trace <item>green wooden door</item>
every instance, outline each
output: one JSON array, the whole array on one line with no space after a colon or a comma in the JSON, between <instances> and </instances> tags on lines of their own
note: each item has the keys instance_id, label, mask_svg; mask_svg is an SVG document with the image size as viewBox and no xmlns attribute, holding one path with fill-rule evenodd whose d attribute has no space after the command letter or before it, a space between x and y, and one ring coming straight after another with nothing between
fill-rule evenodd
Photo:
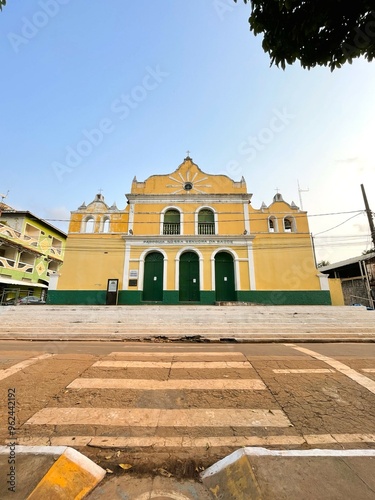
<instances>
[{"instance_id":1,"label":"green wooden door","mask_svg":"<svg viewBox=\"0 0 375 500\"><path fill-rule=\"evenodd\" d=\"M164 258L162 254L158 252L152 252L147 255L145 259L144 268L144 273L143 292L142 301L163 301L163 272Z\"/></svg>"},{"instance_id":2,"label":"green wooden door","mask_svg":"<svg viewBox=\"0 0 375 500\"><path fill-rule=\"evenodd\" d=\"M233 257L227 252L218 252L215 257L215 281L216 297L216 301L236 301L236 296L234 278L234 266Z\"/></svg>"},{"instance_id":3,"label":"green wooden door","mask_svg":"<svg viewBox=\"0 0 375 500\"><path fill-rule=\"evenodd\" d=\"M199 262L199 259L197 254L193 252L185 252L180 257L179 280L179 300L182 302L200 302L200 297Z\"/></svg>"}]
</instances>

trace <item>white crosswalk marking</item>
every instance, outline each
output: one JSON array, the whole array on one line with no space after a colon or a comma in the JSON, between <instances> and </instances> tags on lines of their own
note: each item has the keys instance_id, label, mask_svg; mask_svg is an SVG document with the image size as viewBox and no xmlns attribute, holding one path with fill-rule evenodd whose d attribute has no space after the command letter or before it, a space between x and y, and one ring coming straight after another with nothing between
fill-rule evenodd
<instances>
[{"instance_id":1,"label":"white crosswalk marking","mask_svg":"<svg viewBox=\"0 0 375 500\"><path fill-rule=\"evenodd\" d=\"M365 388L372 393L375 394L375 381L363 375L341 362L333 358L320 354L317 352L301 347L294 346L293 349L297 350L314 358L324 362L339 372L346 376L360 385Z\"/></svg>"},{"instance_id":2,"label":"white crosswalk marking","mask_svg":"<svg viewBox=\"0 0 375 500\"><path fill-rule=\"evenodd\" d=\"M231 368L238 369L247 369L252 368L250 362L225 362L205 361L201 362L197 361L188 362L180 361L165 362L159 361L152 362L144 361L120 361L113 360L109 361L99 361L93 364L94 367L109 368L164 368L171 369L169 368L178 369L227 369Z\"/></svg>"},{"instance_id":3,"label":"white crosswalk marking","mask_svg":"<svg viewBox=\"0 0 375 500\"><path fill-rule=\"evenodd\" d=\"M335 370L331 369L273 369L272 371L277 374L318 374L331 373L335 373Z\"/></svg>"},{"instance_id":4,"label":"white crosswalk marking","mask_svg":"<svg viewBox=\"0 0 375 500\"><path fill-rule=\"evenodd\" d=\"M33 364L37 363L37 362L48 358L54 356L53 354L42 354L44 355L37 356L27 360L25 360L12 366L12 367L6 369L0 370L0 380L2 380L16 373L25 369Z\"/></svg>"},{"instance_id":5,"label":"white crosswalk marking","mask_svg":"<svg viewBox=\"0 0 375 500\"><path fill-rule=\"evenodd\" d=\"M49 425L75 425L73 424L116 426L135 426L151 428L162 427L183 427L187 428L196 427L268 427L288 427L292 425L285 414L280 410L250 409L190 409L167 410L159 409L137 409L99 408L43 408L27 421L28 424Z\"/></svg>"},{"instance_id":6,"label":"white crosswalk marking","mask_svg":"<svg viewBox=\"0 0 375 500\"><path fill-rule=\"evenodd\" d=\"M151 390L264 390L267 388L261 380L253 379L233 379L229 380L223 379L191 379L185 380L177 379L173 380L169 379L164 381L145 379L108 379L86 378L80 378L73 381L67 388L72 389L124 389Z\"/></svg>"},{"instance_id":7,"label":"white crosswalk marking","mask_svg":"<svg viewBox=\"0 0 375 500\"><path fill-rule=\"evenodd\" d=\"M246 360L246 358L243 353L237 352L231 352L227 353L223 352L177 352L165 351L157 353L149 352L112 352L109 356L113 357L114 356L132 358L136 358L139 360L144 359L167 358L177 358L181 359L186 358L202 359L206 360L215 359L219 357L223 358L223 360L230 360L230 358L235 358L239 359Z\"/></svg>"}]
</instances>

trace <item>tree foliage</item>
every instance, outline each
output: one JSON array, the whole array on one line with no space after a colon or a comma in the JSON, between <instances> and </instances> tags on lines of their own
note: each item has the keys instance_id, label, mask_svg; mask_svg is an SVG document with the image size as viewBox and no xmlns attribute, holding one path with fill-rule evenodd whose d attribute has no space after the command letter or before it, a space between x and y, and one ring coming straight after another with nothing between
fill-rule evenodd
<instances>
[{"instance_id":1,"label":"tree foliage","mask_svg":"<svg viewBox=\"0 0 375 500\"><path fill-rule=\"evenodd\" d=\"M2 10L3 6L7 5L6 4L6 0L0 0L0 11Z\"/></svg>"},{"instance_id":2,"label":"tree foliage","mask_svg":"<svg viewBox=\"0 0 375 500\"><path fill-rule=\"evenodd\" d=\"M375 56L375 7L374 0L244 0L244 4L251 3L251 14L249 19L250 29L256 35L263 33L264 38L262 44L264 51L268 53L271 59L271 65L275 64L285 69L286 65L299 60L302 66L309 69L316 66L328 66L333 70L358 57L363 56L370 62Z\"/></svg>"}]
</instances>

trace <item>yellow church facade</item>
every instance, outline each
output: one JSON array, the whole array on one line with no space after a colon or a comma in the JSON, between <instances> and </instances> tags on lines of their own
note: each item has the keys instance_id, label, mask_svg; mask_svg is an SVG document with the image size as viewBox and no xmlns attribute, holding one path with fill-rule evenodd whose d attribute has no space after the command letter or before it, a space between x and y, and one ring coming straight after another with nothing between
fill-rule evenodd
<instances>
[{"instance_id":1,"label":"yellow church facade","mask_svg":"<svg viewBox=\"0 0 375 500\"><path fill-rule=\"evenodd\" d=\"M204 172L188 156L174 172L164 175L154 175L142 182L134 178L125 209L120 211L116 205L108 206L100 193L88 206L84 204L72 212L63 267L59 278L57 290L49 293L49 302L64 304L108 304L108 287L115 285L116 295L115 304L212 304L220 302L245 302L279 304L330 304L328 281L316 268L306 212L300 210L296 205L285 202L280 194L276 195L270 205L263 204L258 210L252 207L244 178L237 182L224 175L211 175Z\"/></svg>"}]
</instances>

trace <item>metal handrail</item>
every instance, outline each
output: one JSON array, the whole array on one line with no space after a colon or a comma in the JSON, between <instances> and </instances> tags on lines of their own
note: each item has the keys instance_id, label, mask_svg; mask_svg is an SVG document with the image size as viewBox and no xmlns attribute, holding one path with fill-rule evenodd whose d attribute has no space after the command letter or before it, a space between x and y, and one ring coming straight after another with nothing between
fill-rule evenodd
<instances>
[{"instance_id":1,"label":"metal handrail","mask_svg":"<svg viewBox=\"0 0 375 500\"><path fill-rule=\"evenodd\" d=\"M366 301L369 305L369 306L373 305L371 304L373 301L374 300L364 297L362 297L354 295L350 295L350 301L353 302L352 299L353 298L362 300Z\"/></svg>"}]
</instances>

